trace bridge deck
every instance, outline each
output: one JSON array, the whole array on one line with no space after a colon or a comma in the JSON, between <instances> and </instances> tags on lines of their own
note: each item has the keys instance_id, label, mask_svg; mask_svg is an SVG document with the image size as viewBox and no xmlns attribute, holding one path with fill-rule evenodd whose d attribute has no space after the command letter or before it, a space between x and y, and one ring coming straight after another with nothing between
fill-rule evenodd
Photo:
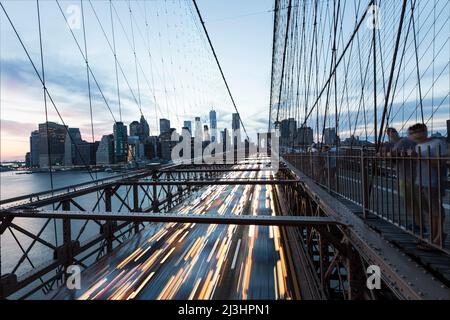
<instances>
[{"instance_id":1,"label":"bridge deck","mask_svg":"<svg viewBox=\"0 0 450 320\"><path fill-rule=\"evenodd\" d=\"M382 276L394 292L407 299L449 299L449 288L443 283L435 278L426 267L415 262L398 248L394 247L392 242L388 242L387 229L385 229L383 234L376 230L368 223L353 213L343 202L339 201L332 195L318 185L311 179L295 168L287 163L287 166L302 180L302 184L305 188L312 198L319 199L321 205L327 215L340 218L338 219L352 226L348 230L348 237L354 246L369 263L379 266L381 270ZM399 227L393 234L401 234Z\"/></svg>"},{"instance_id":2,"label":"bridge deck","mask_svg":"<svg viewBox=\"0 0 450 320\"><path fill-rule=\"evenodd\" d=\"M369 213L365 221L370 227L380 233L385 239L394 244L410 257L425 267L448 286L450 286L450 256L444 252L432 249L428 250L419 249L417 246L420 242L414 236L400 228L373 214ZM340 197L336 197L343 203L357 216L362 217L362 208L350 201Z\"/></svg>"},{"instance_id":3,"label":"bridge deck","mask_svg":"<svg viewBox=\"0 0 450 320\"><path fill-rule=\"evenodd\" d=\"M312 223L322 225L339 223L335 218L312 218L280 217L273 203L273 186L262 184L212 185L201 190L201 196L193 198L172 210L179 213L132 213L44 212L29 211L26 215L31 216L40 215L47 217L70 217L74 219L105 219L123 220L137 219L141 221L170 222L162 224L152 224L117 248L111 255L107 255L82 272L82 289L77 291L69 290L63 287L51 293L48 297L55 299L232 299L272 299L301 298L294 272L290 268L291 255L281 240L279 227L274 225L300 225ZM238 178L247 178L271 179L271 172L232 172ZM188 214L194 211L200 215Z\"/></svg>"}]
</instances>

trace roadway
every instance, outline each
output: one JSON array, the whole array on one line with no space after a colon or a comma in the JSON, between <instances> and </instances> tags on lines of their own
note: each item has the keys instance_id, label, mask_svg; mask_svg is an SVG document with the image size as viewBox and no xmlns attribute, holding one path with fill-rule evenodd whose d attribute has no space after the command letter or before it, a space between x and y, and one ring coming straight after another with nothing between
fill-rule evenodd
<instances>
[{"instance_id":1,"label":"roadway","mask_svg":"<svg viewBox=\"0 0 450 320\"><path fill-rule=\"evenodd\" d=\"M160 223L151 225L115 250L113 254L105 257L81 273L81 290L70 290L64 287L48 295L52 299L290 299L294 298L295 275L288 268L290 258L281 241L281 228L274 226L203 225L192 223ZM270 185L212 185L201 190L198 197L193 197L174 210L183 213L193 212L202 214L215 212L220 215L277 215L275 188ZM239 171L225 174L223 178L254 178L270 180L273 176L272 171ZM245 165L245 168L255 168L259 165Z\"/></svg>"}]
</instances>

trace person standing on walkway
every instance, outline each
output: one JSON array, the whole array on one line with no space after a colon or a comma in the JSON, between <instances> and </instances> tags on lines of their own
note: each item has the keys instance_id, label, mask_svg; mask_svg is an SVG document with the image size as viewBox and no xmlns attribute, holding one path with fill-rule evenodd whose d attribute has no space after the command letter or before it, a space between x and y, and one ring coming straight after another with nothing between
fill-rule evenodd
<instances>
[{"instance_id":1,"label":"person standing on walkway","mask_svg":"<svg viewBox=\"0 0 450 320\"><path fill-rule=\"evenodd\" d=\"M413 186L415 175L415 167L414 167L411 159L407 157L407 154L414 150L417 143L407 137L400 137L396 129L394 128L387 128L386 132L390 138L390 141L395 142L388 153L396 164L396 176L399 182L398 185L400 197L403 204L402 206L406 211L405 213L409 220L408 224L406 226L407 228L412 230L417 233L417 227L415 227L419 220L419 216L418 211L413 209Z\"/></svg>"},{"instance_id":2,"label":"person standing on walkway","mask_svg":"<svg viewBox=\"0 0 450 320\"><path fill-rule=\"evenodd\" d=\"M445 193L445 187L447 179L447 168L445 159L449 154L448 148L446 143L440 139L428 137L428 130L425 124L419 123L410 127L408 131L410 139L417 143L415 149L415 153L418 157L416 168L415 183L415 188L418 192L419 205L422 209L420 213L424 222L426 220L431 227L431 239L432 243L438 245L445 240L446 234L443 229L445 214L443 206L443 200Z\"/></svg>"}]
</instances>

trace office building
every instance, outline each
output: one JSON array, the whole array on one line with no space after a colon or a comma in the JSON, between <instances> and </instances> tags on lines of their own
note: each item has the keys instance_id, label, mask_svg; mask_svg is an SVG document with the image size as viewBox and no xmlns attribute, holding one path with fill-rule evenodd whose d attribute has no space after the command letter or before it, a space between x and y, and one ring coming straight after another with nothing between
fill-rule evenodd
<instances>
[{"instance_id":1,"label":"office building","mask_svg":"<svg viewBox=\"0 0 450 320\"><path fill-rule=\"evenodd\" d=\"M128 153L127 157L128 161L139 161L144 159L144 144L140 142L140 137L138 136L129 136L128 139Z\"/></svg>"},{"instance_id":2,"label":"office building","mask_svg":"<svg viewBox=\"0 0 450 320\"><path fill-rule=\"evenodd\" d=\"M66 126L62 125L52 122L45 123L39 124L39 167L43 168L47 168L51 165L52 166L56 166L63 165L64 160L65 146L65 141L67 130Z\"/></svg>"},{"instance_id":3,"label":"office building","mask_svg":"<svg viewBox=\"0 0 450 320\"><path fill-rule=\"evenodd\" d=\"M184 128L186 128L192 135L192 122L190 121L184 121Z\"/></svg>"},{"instance_id":4,"label":"office building","mask_svg":"<svg viewBox=\"0 0 450 320\"><path fill-rule=\"evenodd\" d=\"M176 134L176 129L170 127L169 132L165 132L164 134L160 135L160 144L161 152L160 157L164 160L170 161L171 159L171 153L174 146L178 143L178 140L175 135L175 139L176 140L172 141L172 135L175 131Z\"/></svg>"},{"instance_id":5,"label":"office building","mask_svg":"<svg viewBox=\"0 0 450 320\"><path fill-rule=\"evenodd\" d=\"M202 124L200 118L201 117L195 117L195 127L194 138L197 140L202 141L203 136L202 129Z\"/></svg>"},{"instance_id":6,"label":"office building","mask_svg":"<svg viewBox=\"0 0 450 320\"><path fill-rule=\"evenodd\" d=\"M294 144L301 146L309 146L313 144L313 129L309 127L303 126L297 129L296 139L296 143Z\"/></svg>"},{"instance_id":7,"label":"office building","mask_svg":"<svg viewBox=\"0 0 450 320\"><path fill-rule=\"evenodd\" d=\"M144 117L145 116L141 115L140 122L141 134L139 135L141 143L145 143L150 135L150 128L148 123Z\"/></svg>"},{"instance_id":8,"label":"office building","mask_svg":"<svg viewBox=\"0 0 450 320\"><path fill-rule=\"evenodd\" d=\"M65 140L64 166L82 165L84 163L76 163L75 159L77 155L78 150L77 146L82 142L81 134L79 128L68 128Z\"/></svg>"},{"instance_id":9,"label":"office building","mask_svg":"<svg viewBox=\"0 0 450 320\"><path fill-rule=\"evenodd\" d=\"M123 163L127 161L128 150L127 127L121 122L116 122L114 125L113 129L114 135L114 156L115 154L114 161L116 163Z\"/></svg>"},{"instance_id":10,"label":"office building","mask_svg":"<svg viewBox=\"0 0 450 320\"><path fill-rule=\"evenodd\" d=\"M30 167L39 167L39 143L40 135L38 130L36 130L31 133L30 140Z\"/></svg>"},{"instance_id":11,"label":"office building","mask_svg":"<svg viewBox=\"0 0 450 320\"><path fill-rule=\"evenodd\" d=\"M236 149L241 142L240 125L240 118L238 113L233 113L232 116L232 126L233 144Z\"/></svg>"},{"instance_id":12,"label":"office building","mask_svg":"<svg viewBox=\"0 0 450 320\"><path fill-rule=\"evenodd\" d=\"M221 132L221 142L225 147L225 145L230 143L230 136L228 131L225 127Z\"/></svg>"},{"instance_id":13,"label":"office building","mask_svg":"<svg viewBox=\"0 0 450 320\"><path fill-rule=\"evenodd\" d=\"M162 118L164 119L160 119L160 133L162 136L162 134L170 132L170 120L166 119Z\"/></svg>"},{"instance_id":14,"label":"office building","mask_svg":"<svg viewBox=\"0 0 450 320\"><path fill-rule=\"evenodd\" d=\"M215 110L211 110L209 113L210 123L210 136L211 142L215 142L216 141L217 133L217 123L216 112Z\"/></svg>"},{"instance_id":15,"label":"office building","mask_svg":"<svg viewBox=\"0 0 450 320\"><path fill-rule=\"evenodd\" d=\"M99 143L98 141L93 143L87 142L88 141L83 141L78 144L77 145L77 151L75 155L74 161L74 165L85 166L91 165L95 165L96 163L96 153L98 149Z\"/></svg>"},{"instance_id":16,"label":"office building","mask_svg":"<svg viewBox=\"0 0 450 320\"><path fill-rule=\"evenodd\" d=\"M157 136L150 136L144 146L144 150L145 158L149 159L153 159L158 157L158 153L160 148L159 145L159 141Z\"/></svg>"},{"instance_id":17,"label":"office building","mask_svg":"<svg viewBox=\"0 0 450 320\"><path fill-rule=\"evenodd\" d=\"M31 168L32 167L31 158L31 152L27 152L25 156L25 165L27 168Z\"/></svg>"},{"instance_id":18,"label":"office building","mask_svg":"<svg viewBox=\"0 0 450 320\"><path fill-rule=\"evenodd\" d=\"M239 130L240 128L240 118L238 113L233 113L232 116L232 130Z\"/></svg>"},{"instance_id":19,"label":"office building","mask_svg":"<svg viewBox=\"0 0 450 320\"><path fill-rule=\"evenodd\" d=\"M337 137L335 128L326 128L325 127L323 140L325 145L333 146L336 145Z\"/></svg>"},{"instance_id":20,"label":"office building","mask_svg":"<svg viewBox=\"0 0 450 320\"><path fill-rule=\"evenodd\" d=\"M96 153L96 164L99 165L106 165L113 164L114 162L114 137L111 133L110 135L103 135Z\"/></svg>"},{"instance_id":21,"label":"office building","mask_svg":"<svg viewBox=\"0 0 450 320\"><path fill-rule=\"evenodd\" d=\"M211 137L209 131L208 125L204 125L203 134L203 141L211 142Z\"/></svg>"},{"instance_id":22,"label":"office building","mask_svg":"<svg viewBox=\"0 0 450 320\"><path fill-rule=\"evenodd\" d=\"M142 131L140 122L136 121L134 121L130 123L129 128L129 136L137 136L139 137L141 135Z\"/></svg>"}]
</instances>

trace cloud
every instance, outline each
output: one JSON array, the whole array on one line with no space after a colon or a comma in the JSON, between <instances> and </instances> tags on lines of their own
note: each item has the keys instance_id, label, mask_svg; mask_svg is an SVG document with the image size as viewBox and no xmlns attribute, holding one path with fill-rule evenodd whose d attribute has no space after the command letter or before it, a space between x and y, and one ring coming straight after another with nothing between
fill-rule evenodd
<instances>
[{"instance_id":1,"label":"cloud","mask_svg":"<svg viewBox=\"0 0 450 320\"><path fill-rule=\"evenodd\" d=\"M22 122L11 120L6 120L2 119L0 122L0 126L2 135L5 135L17 137L25 137L29 136L31 132L38 129L38 128L37 124L32 123Z\"/></svg>"}]
</instances>

